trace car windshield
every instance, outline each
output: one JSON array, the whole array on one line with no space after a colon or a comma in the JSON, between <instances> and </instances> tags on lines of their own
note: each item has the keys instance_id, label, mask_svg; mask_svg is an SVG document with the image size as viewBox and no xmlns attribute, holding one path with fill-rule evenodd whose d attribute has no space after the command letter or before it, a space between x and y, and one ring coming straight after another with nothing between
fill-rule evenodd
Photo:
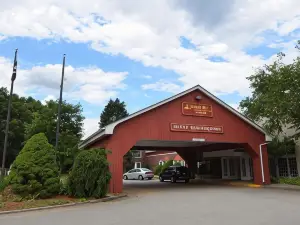
<instances>
[{"instance_id":1,"label":"car windshield","mask_svg":"<svg viewBox=\"0 0 300 225\"><path fill-rule=\"evenodd\" d=\"M143 171L152 171L146 168L142 168Z\"/></svg>"},{"instance_id":2,"label":"car windshield","mask_svg":"<svg viewBox=\"0 0 300 225\"><path fill-rule=\"evenodd\" d=\"M185 167L179 167L176 169L182 172L187 172L189 170Z\"/></svg>"}]
</instances>

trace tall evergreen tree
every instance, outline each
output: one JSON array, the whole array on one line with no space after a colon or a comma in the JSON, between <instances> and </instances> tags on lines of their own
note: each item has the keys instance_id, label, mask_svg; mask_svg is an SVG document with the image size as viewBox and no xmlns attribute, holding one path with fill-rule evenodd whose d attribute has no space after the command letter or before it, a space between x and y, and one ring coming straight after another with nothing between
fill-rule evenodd
<instances>
[{"instance_id":1,"label":"tall evergreen tree","mask_svg":"<svg viewBox=\"0 0 300 225\"><path fill-rule=\"evenodd\" d=\"M129 114L126 109L126 105L125 102L121 102L117 97L115 100L110 99L108 103L105 107L100 116L100 120L99 125L100 128L107 126L109 124L128 116ZM123 159L123 170L125 171L133 167L132 152L128 151L125 155Z\"/></svg>"},{"instance_id":2,"label":"tall evergreen tree","mask_svg":"<svg viewBox=\"0 0 300 225\"><path fill-rule=\"evenodd\" d=\"M128 116L129 115L126 109L126 105L125 102L121 102L117 97L115 100L110 99L108 103L105 107L103 111L100 116L100 120L99 125L100 128L107 126L109 124Z\"/></svg>"}]
</instances>

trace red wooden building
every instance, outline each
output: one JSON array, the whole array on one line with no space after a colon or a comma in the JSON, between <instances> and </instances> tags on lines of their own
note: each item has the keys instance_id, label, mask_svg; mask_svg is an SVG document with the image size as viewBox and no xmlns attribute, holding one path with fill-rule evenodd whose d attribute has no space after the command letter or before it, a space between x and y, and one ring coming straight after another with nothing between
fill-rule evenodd
<instances>
[{"instance_id":1,"label":"red wooden building","mask_svg":"<svg viewBox=\"0 0 300 225\"><path fill-rule=\"evenodd\" d=\"M112 153L107 156L111 164L110 168L112 175L110 186L110 192L117 193L122 191L123 157L130 149L164 151L176 151L180 156L188 165L190 169L196 173L199 162L203 161L203 154L209 155L214 152L238 150L243 152L250 157L252 165L253 180L255 184L269 184L270 180L268 164L268 157L265 144L267 136L262 128L198 85L192 88L151 106L132 114L125 118L115 122L97 131L80 144L80 148L84 148L99 147L109 149ZM220 163L227 165L228 161L221 161Z\"/></svg>"}]
</instances>

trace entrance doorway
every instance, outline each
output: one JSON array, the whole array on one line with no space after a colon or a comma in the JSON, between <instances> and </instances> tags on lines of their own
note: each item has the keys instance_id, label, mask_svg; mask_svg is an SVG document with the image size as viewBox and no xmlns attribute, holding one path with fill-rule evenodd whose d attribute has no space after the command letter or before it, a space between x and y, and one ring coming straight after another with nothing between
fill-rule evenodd
<instances>
[{"instance_id":1,"label":"entrance doorway","mask_svg":"<svg viewBox=\"0 0 300 225\"><path fill-rule=\"evenodd\" d=\"M222 170L222 179L226 179L239 180L237 179L244 180L252 180L253 178L253 170L252 161L251 157L247 156L241 156L239 157L223 157L221 158Z\"/></svg>"},{"instance_id":2,"label":"entrance doorway","mask_svg":"<svg viewBox=\"0 0 300 225\"><path fill-rule=\"evenodd\" d=\"M252 180L253 178L253 165L251 157L247 156L243 156L241 157L240 158L240 168L241 180Z\"/></svg>"},{"instance_id":3,"label":"entrance doorway","mask_svg":"<svg viewBox=\"0 0 300 225\"><path fill-rule=\"evenodd\" d=\"M222 168L222 179L238 179L240 178L239 169L240 165L239 164L239 158L237 157L223 157L221 158Z\"/></svg>"}]
</instances>

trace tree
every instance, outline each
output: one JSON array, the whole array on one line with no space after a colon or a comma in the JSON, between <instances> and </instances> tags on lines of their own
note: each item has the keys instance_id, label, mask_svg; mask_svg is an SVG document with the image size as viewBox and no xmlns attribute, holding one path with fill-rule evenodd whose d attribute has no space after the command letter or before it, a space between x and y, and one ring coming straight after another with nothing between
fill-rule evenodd
<instances>
[{"instance_id":1,"label":"tree","mask_svg":"<svg viewBox=\"0 0 300 225\"><path fill-rule=\"evenodd\" d=\"M108 125L109 124L126 117L129 115L126 109L126 105L125 102L121 102L117 97L115 100L110 99L108 103L105 107L100 116L100 118L99 127L102 128ZM132 155L131 151L130 151L125 154L125 155L123 159L123 170L127 170L132 167L133 162L132 159Z\"/></svg>"},{"instance_id":2,"label":"tree","mask_svg":"<svg viewBox=\"0 0 300 225\"><path fill-rule=\"evenodd\" d=\"M84 118L82 114L82 108L80 104L73 105L64 101L62 104L61 118L59 143L58 150L57 154L61 172L67 172L71 167L76 154L78 152L77 145L82 137L83 133L83 122ZM39 133L44 132L50 144L55 145L56 135L56 122L57 116L58 102L52 100L48 101L41 111L33 114L33 118L32 123L26 125L25 135L26 141L35 134Z\"/></svg>"},{"instance_id":3,"label":"tree","mask_svg":"<svg viewBox=\"0 0 300 225\"><path fill-rule=\"evenodd\" d=\"M70 174L69 179L69 189L71 195L78 197L93 197L98 198L105 197L107 193L108 189L108 185L111 177L109 170L109 164L107 160L107 151L103 149L91 149L89 150L81 151L76 158L75 162Z\"/></svg>"},{"instance_id":4,"label":"tree","mask_svg":"<svg viewBox=\"0 0 300 225\"><path fill-rule=\"evenodd\" d=\"M59 173L59 169L56 163L55 157L55 151L52 145L49 144L45 134L41 133L33 136L27 141L24 147L20 152L16 159L12 165L11 172L9 176L10 183L13 189L13 192L22 196L26 197L30 196L43 198L58 194L60 186Z\"/></svg>"},{"instance_id":5,"label":"tree","mask_svg":"<svg viewBox=\"0 0 300 225\"><path fill-rule=\"evenodd\" d=\"M126 109L126 107L125 102L120 102L120 101L117 97L116 100L114 100L110 99L108 103L105 107L103 111L100 116L100 120L99 125L100 128L107 126L109 124L128 116L129 115Z\"/></svg>"},{"instance_id":6,"label":"tree","mask_svg":"<svg viewBox=\"0 0 300 225\"><path fill-rule=\"evenodd\" d=\"M276 61L257 70L254 74L247 78L250 82L250 85L253 91L252 96L245 99L240 103L240 108L245 115L254 120L262 122L266 130L272 135L277 136L282 132L285 127L289 126L289 128L295 128L296 131L295 138L299 138L300 120L300 57L297 57L292 63L288 64L284 63L283 60L285 56L283 53L279 53ZM299 50L299 41L297 47Z\"/></svg>"},{"instance_id":7,"label":"tree","mask_svg":"<svg viewBox=\"0 0 300 225\"><path fill-rule=\"evenodd\" d=\"M123 171L126 172L131 169L132 169L134 165L132 152L131 150L129 151L124 155L123 160Z\"/></svg>"},{"instance_id":8,"label":"tree","mask_svg":"<svg viewBox=\"0 0 300 225\"><path fill-rule=\"evenodd\" d=\"M11 118L10 125L8 143L8 149L6 157L6 167L8 168L14 160L24 145L25 137L25 125L31 123L33 117L33 113L40 111L43 107L40 101L37 101L30 97L26 98L20 97L16 94L13 95L12 104ZM2 162L2 154L4 142L5 129L7 113L7 108L9 93L7 89L2 87L0 90L0 158Z\"/></svg>"}]
</instances>

